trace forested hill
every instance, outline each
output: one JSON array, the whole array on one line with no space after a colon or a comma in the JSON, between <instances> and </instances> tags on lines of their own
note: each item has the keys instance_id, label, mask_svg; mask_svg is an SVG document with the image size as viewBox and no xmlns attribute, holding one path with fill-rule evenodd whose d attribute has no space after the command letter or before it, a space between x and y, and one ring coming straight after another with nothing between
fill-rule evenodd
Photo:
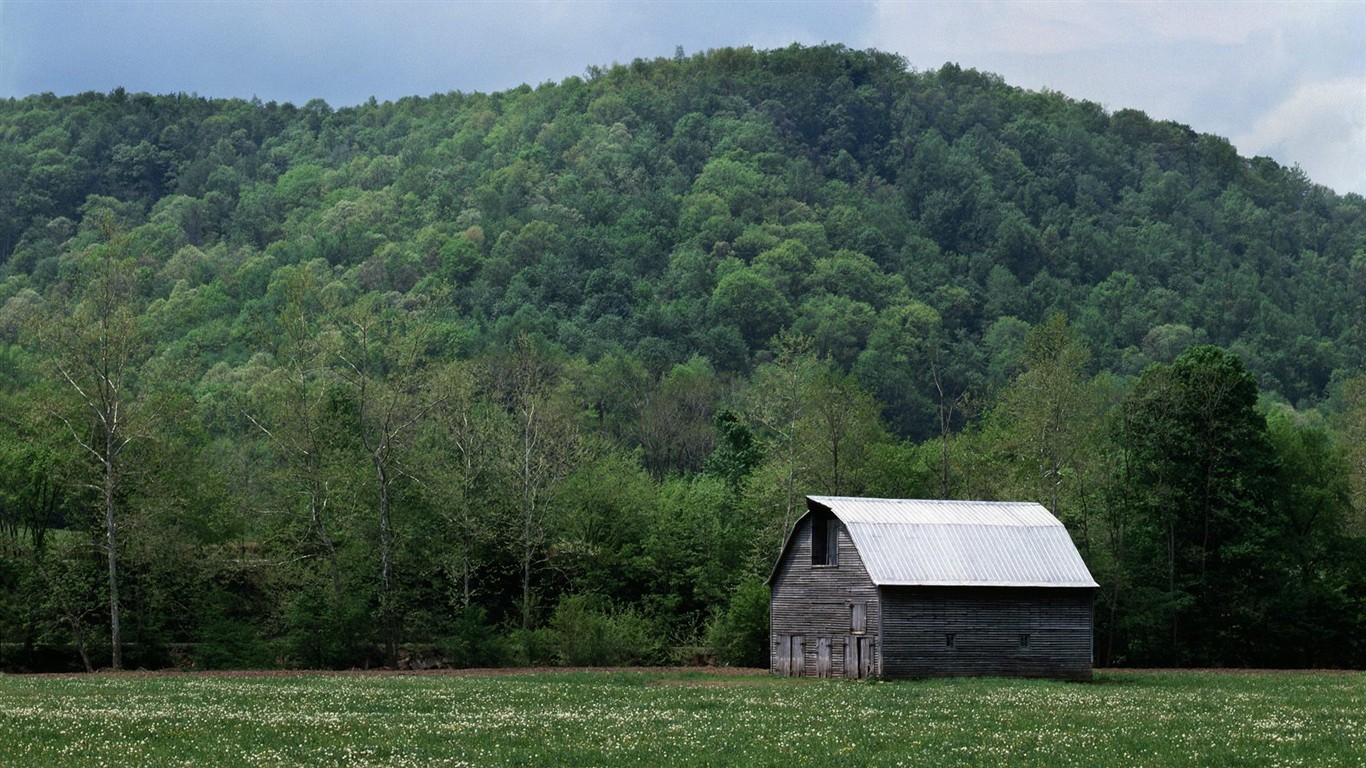
<instances>
[{"instance_id":1,"label":"forested hill","mask_svg":"<svg viewBox=\"0 0 1366 768\"><path fill-rule=\"evenodd\" d=\"M1303 405L1323 399L1334 374L1361 369L1366 310L1366 225L1360 196L1341 197L1266 158L1243 159L1226 140L1126 110L1011 87L998 77L952 66L915 74L896 56L823 47L760 52L735 50L600 69L553 84L489 95L458 93L343 109L123 93L32 97L0 105L0 223L0 302L51 288L96 236L94 222L107 213L130 232L148 298L175 299L181 318L160 335L169 347L191 336L197 363L241 364L250 353L250 320L277 300L266 291L277 271L322 261L349 299L367 293L440 294L461 326L466 353L503 344L525 330L590 361L617 350L659 367L705 355L719 370L746 372L777 330L795 328L878 393L903 434L927 435L923 387L888 376L889 337L877 330L916 308L950 337L945 374L965 383L999 385L1023 328L1058 310L1067 313L1093 350L1097 367L1131 375L1195 342L1216 343L1242 356L1264 390Z\"/></svg>"},{"instance_id":2,"label":"forested hill","mask_svg":"<svg viewBox=\"0 0 1366 768\"><path fill-rule=\"evenodd\" d=\"M1034 93L958 65L917 73L892 54L797 46L763 53L741 48L588 70L584 76L495 94L452 93L344 108L111 92L0 101L0 668L122 663L156 664L349 666L432 652L452 663L655 661L695 652L724 661L763 662L767 571L806 494L1034 499L1066 522L1099 582L1097 658L1104 663L1362 665L1366 644L1366 199L1338 195L1268 158L1241 158L1226 139L1050 92Z\"/></svg>"}]
</instances>

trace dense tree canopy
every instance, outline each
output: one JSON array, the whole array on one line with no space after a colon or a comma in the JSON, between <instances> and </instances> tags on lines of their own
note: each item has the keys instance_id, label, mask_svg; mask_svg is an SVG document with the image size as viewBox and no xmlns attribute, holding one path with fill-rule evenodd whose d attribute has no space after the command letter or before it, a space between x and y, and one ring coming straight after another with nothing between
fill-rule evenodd
<instances>
[{"instance_id":1,"label":"dense tree canopy","mask_svg":"<svg viewBox=\"0 0 1366 768\"><path fill-rule=\"evenodd\" d=\"M104 663L335 666L441 657L454 664L655 660L698 653L752 662L763 578L806 493L1015 498L1043 502L1068 524L1099 582L1097 656L1103 663L1361 664L1366 655L1362 433L1366 333L1366 200L1337 195L1267 158L1241 158L1225 139L1057 94L1028 92L958 65L914 73L896 56L829 46L727 50L587 70L585 76L492 94L458 92L343 108L111 92L0 101L0 265L0 666L32 668ZM129 345L112 402L62 371L96 360L58 337ZM114 280L120 292L99 325L97 294Z\"/></svg>"}]
</instances>

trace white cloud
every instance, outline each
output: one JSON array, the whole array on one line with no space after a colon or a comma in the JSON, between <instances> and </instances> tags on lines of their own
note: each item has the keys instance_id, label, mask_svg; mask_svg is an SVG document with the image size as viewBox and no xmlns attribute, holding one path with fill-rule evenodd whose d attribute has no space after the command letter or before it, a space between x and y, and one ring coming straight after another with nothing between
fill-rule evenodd
<instances>
[{"instance_id":1,"label":"white cloud","mask_svg":"<svg viewBox=\"0 0 1366 768\"><path fill-rule=\"evenodd\" d=\"M1220 45L1245 44L1261 34L1277 32L1294 26L1310 26L1333 11L1333 4L1325 2L1296 2L1278 1L1258 2L1244 0L1237 2L1134 2L1109 4L1118 10L1120 28L1127 31L1127 41L1157 38Z\"/></svg>"},{"instance_id":2,"label":"white cloud","mask_svg":"<svg viewBox=\"0 0 1366 768\"><path fill-rule=\"evenodd\" d=\"M1258 34L1309 24L1333 10L1331 2L1081 2L1061 0L959 2L955 0L880 0L876 4L877 36L884 44L909 42L915 45L954 51L965 57L981 54L1028 54L1041 55L1103 50L1110 47L1163 40L1226 45L1242 44Z\"/></svg>"},{"instance_id":3,"label":"white cloud","mask_svg":"<svg viewBox=\"0 0 1366 768\"><path fill-rule=\"evenodd\" d=\"M1002 75L1010 84L1033 89L1049 88L1114 109L1137 108L1157 119L1176 120L1200 131L1232 137L1243 152L1266 153L1285 165L1298 163L1312 179L1341 191L1366 192L1359 125L1366 98L1359 84L1366 75L1366 57L1361 54L1366 27L1366 2L1082 2L986 0L967 2L881 0L876 7L877 21L865 44L900 53L920 69L934 69L947 60Z\"/></svg>"},{"instance_id":4,"label":"white cloud","mask_svg":"<svg viewBox=\"0 0 1366 768\"><path fill-rule=\"evenodd\" d=\"M1242 154L1293 158L1312 180L1338 190L1366 192L1366 75L1306 84L1257 120L1249 131L1232 138Z\"/></svg>"}]
</instances>

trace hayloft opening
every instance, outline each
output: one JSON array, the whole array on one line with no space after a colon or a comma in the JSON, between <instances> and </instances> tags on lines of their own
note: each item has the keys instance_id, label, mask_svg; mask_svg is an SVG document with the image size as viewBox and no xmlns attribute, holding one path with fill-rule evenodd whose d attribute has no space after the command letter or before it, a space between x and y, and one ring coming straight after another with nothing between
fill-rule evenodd
<instances>
[{"instance_id":1,"label":"hayloft opening","mask_svg":"<svg viewBox=\"0 0 1366 768\"><path fill-rule=\"evenodd\" d=\"M826 513L813 515L812 522L811 562L813 566L838 566L838 520L832 515Z\"/></svg>"}]
</instances>

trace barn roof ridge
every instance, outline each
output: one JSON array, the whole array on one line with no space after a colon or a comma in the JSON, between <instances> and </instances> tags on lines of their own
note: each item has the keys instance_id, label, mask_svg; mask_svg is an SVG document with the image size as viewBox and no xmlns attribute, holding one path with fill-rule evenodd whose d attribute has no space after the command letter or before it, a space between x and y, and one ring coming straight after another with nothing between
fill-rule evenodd
<instances>
[{"instance_id":1,"label":"barn roof ridge","mask_svg":"<svg viewBox=\"0 0 1366 768\"><path fill-rule=\"evenodd\" d=\"M1044 506L1033 502L936 499L902 499L835 496L807 496L808 500L824 506L845 522L882 522L904 524L1019 526L1045 527L1062 525Z\"/></svg>"}]
</instances>

